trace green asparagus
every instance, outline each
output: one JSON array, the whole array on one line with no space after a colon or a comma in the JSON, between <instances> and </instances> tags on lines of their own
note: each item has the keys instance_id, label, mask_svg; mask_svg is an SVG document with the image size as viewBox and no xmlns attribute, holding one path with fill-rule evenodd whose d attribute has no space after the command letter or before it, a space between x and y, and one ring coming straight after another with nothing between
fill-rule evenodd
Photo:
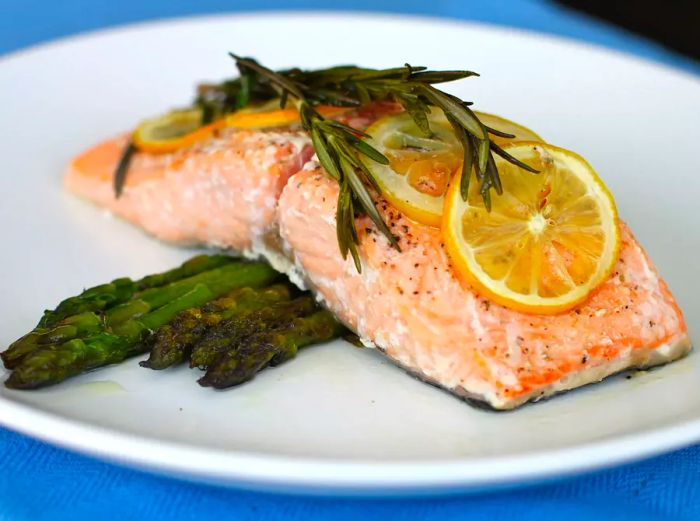
<instances>
[{"instance_id":1,"label":"green asparagus","mask_svg":"<svg viewBox=\"0 0 700 521\"><path fill-rule=\"evenodd\" d=\"M150 312L183 295L201 283L215 290L213 299L236 287L245 286L264 286L280 276L266 264L239 261L235 262L224 256L205 257L200 256L165 274L153 275L135 283L139 287L145 287L144 280L149 279L149 283L173 281L163 287L149 288L132 294L132 299L115 305L102 313L107 326L111 327L125 321ZM62 326L73 326L73 322L94 320L99 315L89 312L83 312L71 317L67 317L58 322L51 328L46 327L38 328L16 341L0 356L7 369L15 369L25 356L37 349L39 345L65 341L81 336L82 329ZM49 341L50 336L56 336L57 330L61 333L60 340ZM198 271L205 267L213 267L207 271ZM184 275L190 275L184 279L180 277Z\"/></svg>"},{"instance_id":2,"label":"green asparagus","mask_svg":"<svg viewBox=\"0 0 700 521\"><path fill-rule=\"evenodd\" d=\"M248 336L262 330L278 329L289 325L296 317L306 315L314 311L315 303L311 295L305 295L288 302L281 302L258 310L233 317L212 328L193 346L190 361L190 367L206 367L213 363L221 353L236 345Z\"/></svg>"},{"instance_id":3,"label":"green asparagus","mask_svg":"<svg viewBox=\"0 0 700 521\"><path fill-rule=\"evenodd\" d=\"M87 311L99 311L117 303L130 299L136 288L133 281L128 278L120 278L109 283L100 285L83 291L80 295L68 298L63 301L53 310L49 310L45 311L43 316L37 326L37 328L49 328L55 325L67 317Z\"/></svg>"},{"instance_id":4,"label":"green asparagus","mask_svg":"<svg viewBox=\"0 0 700 521\"><path fill-rule=\"evenodd\" d=\"M216 326L225 319L258 309L279 301L288 300L290 296L290 286L286 284L279 284L260 290L249 288L241 288L222 298L212 301L201 307L188 309L178 314L171 323L160 328L154 337L149 359L140 363L141 366L153 369L163 369L185 361L189 356L193 345L211 328Z\"/></svg>"},{"instance_id":5,"label":"green asparagus","mask_svg":"<svg viewBox=\"0 0 700 521\"><path fill-rule=\"evenodd\" d=\"M239 260L226 255L198 255L183 263L180 267L161 273L146 276L136 281L136 286L138 290L143 290L163 286L181 279L187 278L212 269L234 262L239 262Z\"/></svg>"},{"instance_id":6,"label":"green asparagus","mask_svg":"<svg viewBox=\"0 0 700 521\"><path fill-rule=\"evenodd\" d=\"M275 332L263 332L253 335L239 344L221 353L199 381L200 385L221 389L237 385L252 379L255 374L269 365L277 365L294 357L300 348L315 343L323 342L342 334L344 328L333 316L330 312L323 310L306 317L295 318L289 327Z\"/></svg>"},{"instance_id":7,"label":"green asparagus","mask_svg":"<svg viewBox=\"0 0 700 521\"><path fill-rule=\"evenodd\" d=\"M61 381L69 377L100 366L121 361L127 357L147 350L147 339L155 330L171 321L180 312L186 309L200 306L238 287L249 286L262 286L268 284L279 276L265 263L229 263L218 268L171 283L161 288L149 289L136 294L137 300L122 305L130 308L132 315L125 313L118 314L120 318L110 324L110 317L102 330L84 339L75 338L60 344L49 344L25 354L6 383L7 387L24 389L40 387Z\"/></svg>"},{"instance_id":8,"label":"green asparagus","mask_svg":"<svg viewBox=\"0 0 700 521\"><path fill-rule=\"evenodd\" d=\"M62 343L76 337L83 337L97 332L103 327L103 319L97 314L93 312L84 312L64 319L55 328L43 329L30 333L11 345L6 351L0 354L6 368L14 369L28 353L41 348L45 348Z\"/></svg>"},{"instance_id":9,"label":"green asparagus","mask_svg":"<svg viewBox=\"0 0 700 521\"><path fill-rule=\"evenodd\" d=\"M69 335L71 331L60 327L67 324L71 325L72 316L87 317L86 313L103 311L129 300L136 292L177 281L234 262L233 258L221 255L208 256L201 255L188 260L179 267L163 273L148 276L136 281L126 278L119 278L107 284L103 284L86 290L79 295L64 300L53 310L47 310L34 330L14 342L1 356L4 364L9 369L13 369L26 354L36 349L37 345L51 343L46 340L58 328ZM74 336L61 339L66 340L79 336L80 331L76 331Z\"/></svg>"},{"instance_id":10,"label":"green asparagus","mask_svg":"<svg viewBox=\"0 0 700 521\"><path fill-rule=\"evenodd\" d=\"M33 389L57 383L76 375L150 350L150 358L140 364L159 370L190 358L191 366L209 367L201 381L201 385L223 388L247 381L266 366L279 364L294 357L299 348L337 336L346 330L326 311L319 311L311 295L306 293L291 300L294 291L289 283L272 284L281 276L266 264L235 260L225 256L197 256L175 269L134 281L124 278L86 290L78 296L64 300L52 311L47 311L34 330L13 343L1 356L5 366L14 370L5 383L8 388Z\"/></svg>"},{"instance_id":11,"label":"green asparagus","mask_svg":"<svg viewBox=\"0 0 700 521\"><path fill-rule=\"evenodd\" d=\"M105 309L110 306L129 300L135 292L168 284L234 262L233 258L222 255L199 255L187 261L177 268L158 274L150 275L136 281L126 278L119 278L110 283L101 285L85 290L79 295L64 300L53 310L47 310L44 314L37 327L46 328L53 326L67 317L86 311L97 311Z\"/></svg>"}]
</instances>

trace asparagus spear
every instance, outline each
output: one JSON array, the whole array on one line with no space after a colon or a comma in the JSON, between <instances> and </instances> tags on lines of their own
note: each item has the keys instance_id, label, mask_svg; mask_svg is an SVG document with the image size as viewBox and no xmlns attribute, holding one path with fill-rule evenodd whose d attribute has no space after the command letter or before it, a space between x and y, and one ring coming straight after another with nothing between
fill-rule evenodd
<instances>
[{"instance_id":1,"label":"asparagus spear","mask_svg":"<svg viewBox=\"0 0 700 521\"><path fill-rule=\"evenodd\" d=\"M103 319L97 314L93 312L84 312L64 319L56 327L49 329L42 328L41 330L30 333L11 345L6 351L0 354L5 367L9 369L14 369L28 353L43 348L47 348L56 344L62 343L73 338L87 336L97 332L103 327Z\"/></svg>"},{"instance_id":2,"label":"asparagus spear","mask_svg":"<svg viewBox=\"0 0 700 521\"><path fill-rule=\"evenodd\" d=\"M235 346L248 336L262 330L272 330L287 326L297 317L309 314L315 310L315 303L311 295L305 295L288 302L281 302L259 310L232 317L209 330L200 341L193 346L190 361L190 367L206 367L213 363L221 353Z\"/></svg>"},{"instance_id":3,"label":"asparagus spear","mask_svg":"<svg viewBox=\"0 0 700 521\"><path fill-rule=\"evenodd\" d=\"M128 278L121 278L108 283L93 287L83 291L80 295L68 298L64 300L53 310L46 310L36 328L50 328L69 316L75 315L85 311L97 311L102 310L112 305L129 299L135 290L134 282Z\"/></svg>"},{"instance_id":4,"label":"asparagus spear","mask_svg":"<svg viewBox=\"0 0 700 521\"><path fill-rule=\"evenodd\" d=\"M9 388L24 389L31 389L53 384L86 371L100 366L119 362L140 351L143 341L150 331L150 327L156 326L168 314L173 317L177 312L205 301L211 297L211 292L204 284L198 284L195 288L152 314L126 321L109 331L103 331L84 339L73 339L49 349L43 349L30 353L13 372L5 383Z\"/></svg>"},{"instance_id":5,"label":"asparagus spear","mask_svg":"<svg viewBox=\"0 0 700 521\"><path fill-rule=\"evenodd\" d=\"M295 318L289 328L274 332L264 332L251 336L240 345L223 352L209 368L206 373L199 381L200 385L221 389L237 385L252 379L255 374L269 365L277 365L294 357L299 348L315 343L326 341L341 334L345 330L330 312L323 310L306 317Z\"/></svg>"},{"instance_id":6,"label":"asparagus spear","mask_svg":"<svg viewBox=\"0 0 700 521\"><path fill-rule=\"evenodd\" d=\"M71 325L71 316L86 317L85 313L104 310L131 299L135 292L170 283L225 265L234 261L231 257L220 255L199 255L185 262L179 267L163 273L147 276L137 281L133 281L128 278L120 278L108 283L84 290L80 295L63 300L54 310L47 310L37 326L30 332L11 344L7 350L0 355L5 365L8 369L14 368L24 355L36 349L37 344L47 344L46 339L55 329L67 324ZM79 336L77 332L71 338Z\"/></svg>"},{"instance_id":7,"label":"asparagus spear","mask_svg":"<svg viewBox=\"0 0 700 521\"><path fill-rule=\"evenodd\" d=\"M262 263L234 263L158 288L162 295L152 292L141 302L165 304L152 311L142 315L143 307L134 306L135 313L131 318L107 327L101 331L84 339L75 338L61 344L53 344L27 354L5 383L9 388L30 389L52 384L97 367L118 362L147 349L145 342L154 330L168 323L180 312L186 309L199 306L237 287L265 285L275 279L279 275L267 265Z\"/></svg>"},{"instance_id":8,"label":"asparagus spear","mask_svg":"<svg viewBox=\"0 0 700 521\"><path fill-rule=\"evenodd\" d=\"M226 255L198 255L184 262L180 267L161 273L148 275L136 281L136 287L140 290L162 286L219 267L238 260Z\"/></svg>"},{"instance_id":9,"label":"asparagus spear","mask_svg":"<svg viewBox=\"0 0 700 521\"><path fill-rule=\"evenodd\" d=\"M220 255L199 255L187 261L177 268L162 273L147 276L137 281L133 281L128 278L119 278L107 284L100 285L86 290L79 295L64 300L53 310L46 310L37 327L44 328L53 326L67 317L86 311L98 311L127 300L137 291L164 285L225 265L234 261L231 257Z\"/></svg>"},{"instance_id":10,"label":"asparagus spear","mask_svg":"<svg viewBox=\"0 0 700 521\"><path fill-rule=\"evenodd\" d=\"M220 256L210 257L200 256L169 272L144 278L154 282L174 281L164 286L148 289L132 294L133 299L116 305L104 313L106 325L110 327L158 308L186 293L200 283L213 288L218 288L214 298L231 289L242 285L259 286L269 283L280 276L267 265L262 263L234 262L228 257ZM69 325L77 317L85 317L84 313L65 318L53 328L38 328L13 343L0 357L7 368L14 369L28 353L35 351L40 344L49 344L48 338L55 334L57 329L63 333L60 340L65 341L79 336L80 329L64 328L60 326ZM202 272L195 272L207 266L211 266L217 263L218 267ZM238 284L239 277L244 283ZM71 332L75 332L75 336L69 336ZM136 285L144 285L137 281ZM190 274L185 278L179 277Z\"/></svg>"},{"instance_id":11,"label":"asparagus spear","mask_svg":"<svg viewBox=\"0 0 700 521\"><path fill-rule=\"evenodd\" d=\"M210 328L214 327L225 319L258 309L279 301L290 299L290 287L286 284L278 284L262 290L257 290L250 288L241 288L222 298L212 301L201 307L188 309L178 314L171 323L160 328L154 338L149 359L140 363L141 366L153 369L163 369L182 362L189 357L192 347Z\"/></svg>"}]
</instances>

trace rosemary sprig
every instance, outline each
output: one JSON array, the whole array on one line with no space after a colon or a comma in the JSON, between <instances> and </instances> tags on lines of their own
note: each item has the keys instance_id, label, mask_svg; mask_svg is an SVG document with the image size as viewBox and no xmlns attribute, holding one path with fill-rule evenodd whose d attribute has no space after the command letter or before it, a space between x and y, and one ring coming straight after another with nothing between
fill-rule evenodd
<instances>
[{"instance_id":1,"label":"rosemary sprig","mask_svg":"<svg viewBox=\"0 0 700 521\"><path fill-rule=\"evenodd\" d=\"M504 137L515 137L485 126L469 107L471 103L437 89L434 85L479 75L467 70L435 71L407 64L402 67L378 70L345 65L305 72L297 68L279 71L273 71L251 58L245 58L229 53L236 63L241 77L218 84L201 86L194 105L202 109L202 125L253 102L279 98L281 108L293 102L300 111L302 127L309 133L320 164L339 184L340 190L337 207L337 236L341 252L344 258L350 253L359 272L361 267L357 246L359 242L354 220L358 213L366 213L397 250L400 246L377 210L371 190L380 191L372 174L361 158L365 157L382 164L388 164L388 159L362 139L365 133L336 121L324 118L314 107L319 104L354 107L375 101L391 101L399 103L412 118L423 134L433 137L427 117L433 106L443 111L463 147L464 161L460 190L462 198L466 201L472 177L479 183L479 191L487 208L491 205L491 191L501 194L503 189L494 158L495 154L525 170L536 173L535 169L515 159L491 140L488 134ZM131 144L125 152L115 175L115 192L120 195L133 148Z\"/></svg>"},{"instance_id":2,"label":"rosemary sprig","mask_svg":"<svg viewBox=\"0 0 700 521\"><path fill-rule=\"evenodd\" d=\"M254 102L266 101L276 96L275 92L266 85L262 85L256 82L250 76L242 75L241 76L215 85L205 84L199 86L197 96L193 103L194 107L202 109L202 126L209 123Z\"/></svg>"},{"instance_id":3,"label":"rosemary sprig","mask_svg":"<svg viewBox=\"0 0 700 521\"><path fill-rule=\"evenodd\" d=\"M307 72L294 69L284 73L276 73L250 58L243 58L232 54L242 75L248 75L260 84L266 82L282 96L293 96L299 105L303 128L309 132L319 161L326 171L339 182L340 188L337 210L337 236L343 258L350 252L359 272L361 268L357 248L358 241L355 225L355 214L358 209L365 212L395 248L399 249L398 242L382 219L367 187L380 191L371 173L359 156L365 156L379 163L388 164L388 158L359 138L365 133L335 122L326 120L312 107L321 103L345 106L356 106L374 101L393 101L399 103L410 115L420 130L428 137L433 136L427 118L433 106L443 111L463 146L464 152L464 165L461 189L463 200L467 198L472 169L474 170L485 205L490 209L491 189L502 194L502 186L492 153L532 172L536 171L508 154L490 140L489 132L503 137L504 133L487 128L469 108L470 103L437 89L432 85L478 75L470 71L433 71L407 64L402 67L381 70L361 68L349 65Z\"/></svg>"},{"instance_id":4,"label":"rosemary sprig","mask_svg":"<svg viewBox=\"0 0 700 521\"><path fill-rule=\"evenodd\" d=\"M297 71L288 76L272 71L250 58L242 58L230 52L231 57L235 59L242 76L252 75L255 81L267 80L272 88L276 90L285 104L289 96L293 97L300 111L302 127L310 134L319 162L328 173L339 182L340 188L336 217L337 223L337 237L341 252L345 259L350 252L357 270L361 272L361 263L357 249L358 241L355 225L356 208L365 212L396 249L400 249L398 243L381 216L368 189L368 185L378 191L379 189L371 173L360 159L360 154L383 164L388 164L388 159L381 153L361 139L364 133L338 122L326 119L315 110L314 103L333 101L337 104L346 104L353 101L345 96L335 96L332 91L323 89L313 90L305 83L298 82L303 72ZM358 100L352 104L361 104Z\"/></svg>"}]
</instances>

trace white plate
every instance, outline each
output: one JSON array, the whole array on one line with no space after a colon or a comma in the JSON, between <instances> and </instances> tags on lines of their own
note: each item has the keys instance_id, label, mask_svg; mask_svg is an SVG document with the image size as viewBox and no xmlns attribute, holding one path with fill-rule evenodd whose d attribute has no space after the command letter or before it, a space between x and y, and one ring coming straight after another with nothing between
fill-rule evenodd
<instances>
[{"instance_id":1,"label":"white plate","mask_svg":"<svg viewBox=\"0 0 700 521\"><path fill-rule=\"evenodd\" d=\"M615 192L620 211L646 246L680 302L695 338L699 337L700 172L697 149L700 84L696 78L620 54L540 35L468 24L402 17L305 13L192 19L137 26L74 38L16 54L0 61L2 169L0 175L1 257L0 344L5 345L32 327L44 308L87 286L122 275L136 276L173 266L193 253L159 243L61 190L61 172L71 156L94 142L134 125L140 118L189 101L195 81L224 77L235 72L226 51L255 56L271 66L316 66L353 62L371 66L391 66L407 62L439 68L470 68L483 74L453 87L454 92L478 102L477 109L500 113L525 123L553 142L576 150L588 158ZM698 355L629 380L622 377L510 413L499 414L476 410L443 392L412 379L373 352L338 342L305 351L293 362L260 374L253 383L225 393L197 387L196 374L185 368L157 373L137 367L136 359L36 392L0 391L0 422L9 427L69 448L128 464L196 479L267 488L379 493L483 488L587 470L647 456L700 440L700 359Z\"/></svg>"}]
</instances>

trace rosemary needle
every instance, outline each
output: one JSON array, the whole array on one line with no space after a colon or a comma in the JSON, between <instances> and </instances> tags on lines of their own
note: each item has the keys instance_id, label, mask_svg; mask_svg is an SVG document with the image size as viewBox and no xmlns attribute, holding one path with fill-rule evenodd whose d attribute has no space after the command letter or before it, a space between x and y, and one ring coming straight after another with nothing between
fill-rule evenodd
<instances>
[{"instance_id":1,"label":"rosemary needle","mask_svg":"<svg viewBox=\"0 0 700 521\"><path fill-rule=\"evenodd\" d=\"M133 155L137 149L133 142L130 140L124 149L117 165L115 172L113 181L115 194L118 199L122 194L131 160Z\"/></svg>"}]
</instances>

